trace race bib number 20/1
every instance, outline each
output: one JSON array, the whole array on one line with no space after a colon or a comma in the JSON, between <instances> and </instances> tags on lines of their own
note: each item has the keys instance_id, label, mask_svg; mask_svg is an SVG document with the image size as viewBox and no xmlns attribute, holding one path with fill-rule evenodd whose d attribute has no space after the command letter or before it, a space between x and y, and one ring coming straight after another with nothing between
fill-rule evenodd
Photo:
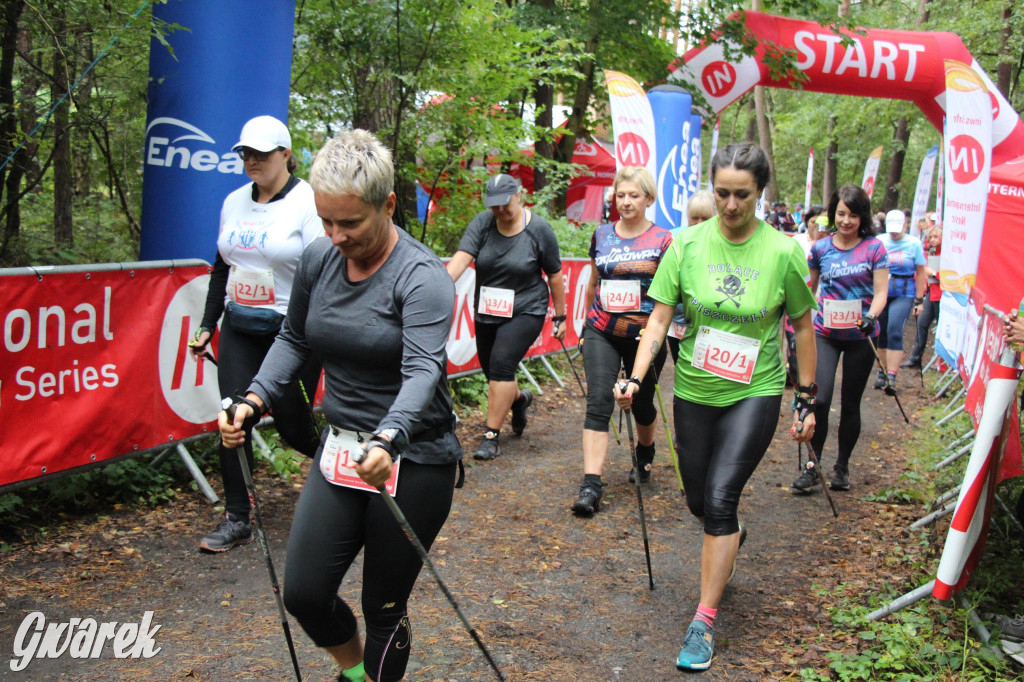
<instances>
[{"instance_id":1,"label":"race bib number 20/1","mask_svg":"<svg viewBox=\"0 0 1024 682\"><path fill-rule=\"evenodd\" d=\"M691 365L699 369L728 380L750 385L760 347L760 340L704 326L701 326L697 332Z\"/></svg>"}]
</instances>

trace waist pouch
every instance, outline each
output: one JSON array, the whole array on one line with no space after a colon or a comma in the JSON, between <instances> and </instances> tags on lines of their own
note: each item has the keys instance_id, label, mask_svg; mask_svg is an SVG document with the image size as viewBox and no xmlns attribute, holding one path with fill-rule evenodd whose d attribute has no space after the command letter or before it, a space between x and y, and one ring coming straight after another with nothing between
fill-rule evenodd
<instances>
[{"instance_id":1,"label":"waist pouch","mask_svg":"<svg viewBox=\"0 0 1024 682\"><path fill-rule=\"evenodd\" d=\"M271 309L242 305L229 300L226 307L225 315L234 329L244 334L264 336L279 333L285 316Z\"/></svg>"}]
</instances>

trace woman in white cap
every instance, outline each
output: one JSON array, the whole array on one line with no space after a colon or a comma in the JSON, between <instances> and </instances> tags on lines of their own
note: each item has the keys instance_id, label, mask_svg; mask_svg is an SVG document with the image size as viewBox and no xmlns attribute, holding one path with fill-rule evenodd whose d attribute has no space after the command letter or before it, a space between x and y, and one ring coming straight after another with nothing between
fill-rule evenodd
<instances>
[{"instance_id":1,"label":"woman in white cap","mask_svg":"<svg viewBox=\"0 0 1024 682\"><path fill-rule=\"evenodd\" d=\"M233 150L242 158L247 176L252 181L229 194L221 209L217 256L212 270L204 315L190 348L194 356L203 356L221 317L218 359L218 381L221 397L233 397L245 391L258 371L283 322L300 256L311 241L324 234L309 184L293 175L297 163L291 151L291 137L285 124L271 116L259 116L247 121ZM214 531L200 540L200 549L207 552L222 552L253 540L249 517L249 501L240 465L234 450L220 446L219 456L225 499L225 516ZM321 373L318 362L311 360L281 400L274 403L273 415L278 432L290 446L312 458L319 444L320 436L307 401L313 397ZM254 464L251 439L246 439L245 449L251 471Z\"/></svg>"},{"instance_id":2,"label":"woman in white cap","mask_svg":"<svg viewBox=\"0 0 1024 682\"><path fill-rule=\"evenodd\" d=\"M486 427L474 459L490 460L500 455L499 435L508 411L512 412L511 426L515 435L521 436L527 423L526 411L534 397L528 389L519 389L515 376L516 368L541 332L548 312L549 292L554 311L551 336L560 340L565 334L565 292L557 239L549 223L523 205L518 180L500 172L487 181L483 203L487 208L472 219L446 269L456 282L471 263L476 260L475 301L475 330L478 358L488 382L488 403Z\"/></svg>"},{"instance_id":3,"label":"woman in white cap","mask_svg":"<svg viewBox=\"0 0 1024 682\"><path fill-rule=\"evenodd\" d=\"M878 237L888 251L890 270L887 304L878 320L880 329L877 346L886 367L879 369L874 389L883 389L888 395L894 395L897 372L903 358L903 336L905 324L911 313L916 317L920 311L926 287L925 260L921 240L904 232L907 221L906 214L900 210L892 210L885 215L885 234Z\"/></svg>"}]
</instances>

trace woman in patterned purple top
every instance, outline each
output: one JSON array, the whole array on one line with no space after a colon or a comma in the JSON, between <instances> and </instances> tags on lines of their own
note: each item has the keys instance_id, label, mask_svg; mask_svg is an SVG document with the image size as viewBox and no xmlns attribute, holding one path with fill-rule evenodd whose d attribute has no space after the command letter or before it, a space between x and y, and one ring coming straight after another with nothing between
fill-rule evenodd
<instances>
[{"instance_id":1,"label":"woman in patterned purple top","mask_svg":"<svg viewBox=\"0 0 1024 682\"><path fill-rule=\"evenodd\" d=\"M659 263L672 242L672 233L646 218L646 211L656 199L656 184L650 173L643 167L623 167L617 172L614 183L615 200L620 220L599 226L595 231L590 248L591 270L586 300L588 310L582 343L582 351L588 383L587 409L583 433L584 480L571 511L580 516L590 516L599 509L604 484L601 479L608 448L608 426L615 406L613 388L622 366L632 367L641 334L655 305L647 293ZM649 479L653 459L656 412L654 405L655 375L663 368L666 353L664 345L656 360L656 371L647 374L634 398L632 410L637 426L637 458L639 470L631 472L629 481Z\"/></svg>"},{"instance_id":2,"label":"woman in patterned purple top","mask_svg":"<svg viewBox=\"0 0 1024 682\"><path fill-rule=\"evenodd\" d=\"M876 321L887 301L889 260L885 247L873 234L870 199L862 188L849 184L839 187L831 198L828 209L829 225L836 230L831 236L813 243L809 257L810 287L818 292L819 307L814 319L817 353L815 418L818 426L810 442L820 464L824 444L828 434L828 421L838 365L842 356L843 374L837 456L830 483L832 490L849 490L848 462L861 432L860 404L875 358L870 339L878 333ZM809 493L820 481L811 461L792 485L793 493Z\"/></svg>"}]
</instances>

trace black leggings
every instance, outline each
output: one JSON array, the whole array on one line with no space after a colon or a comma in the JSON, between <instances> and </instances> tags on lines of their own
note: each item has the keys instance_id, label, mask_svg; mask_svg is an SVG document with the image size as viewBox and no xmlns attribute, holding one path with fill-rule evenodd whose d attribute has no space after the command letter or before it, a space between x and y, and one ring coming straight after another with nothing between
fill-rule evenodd
<instances>
[{"instance_id":1,"label":"black leggings","mask_svg":"<svg viewBox=\"0 0 1024 682\"><path fill-rule=\"evenodd\" d=\"M404 675L410 651L411 635L406 604L422 565L417 553L378 494L329 484L319 471L319 452L297 504L288 542L284 591L285 605L318 647L331 647L345 643L359 632L354 614L338 594L339 585L360 550L364 550L361 605L366 629L364 654L365 674L375 681L400 680ZM451 507L457 464L428 465L402 460L395 499L421 542L428 550L446 520Z\"/></svg>"},{"instance_id":2,"label":"black leggings","mask_svg":"<svg viewBox=\"0 0 1024 682\"><path fill-rule=\"evenodd\" d=\"M221 397L233 397L245 394L277 335L250 335L234 330L226 314L221 321L218 366L218 380ZM275 426L284 441L294 449L310 457L314 455L319 445L320 435L297 382L290 383L285 393L274 404L273 414ZM236 451L219 445L220 470L224 487L226 511L238 515L247 515L250 509L247 491ZM311 355L300 372L299 378L313 399L320 376L320 363ZM251 472L254 464L251 428L246 433L244 448Z\"/></svg>"},{"instance_id":3,"label":"black leggings","mask_svg":"<svg viewBox=\"0 0 1024 682\"><path fill-rule=\"evenodd\" d=\"M588 430L607 432L615 406L613 391L614 385L619 376L620 366L628 372L633 368L639 341L633 339L606 335L588 326L584 330L582 352L588 389L586 414L584 428ZM632 413L638 425L645 426L653 424L658 414L653 402L656 388L655 375L660 375L666 360L666 346L662 345L653 363L653 371L649 371L642 381L640 388L633 396Z\"/></svg>"},{"instance_id":4,"label":"black leggings","mask_svg":"<svg viewBox=\"0 0 1024 682\"><path fill-rule=\"evenodd\" d=\"M542 330L545 318L537 315L518 315L502 323L497 324L485 323L477 323L475 327L476 342L479 360L484 374L489 381L515 381L516 368Z\"/></svg>"},{"instance_id":5,"label":"black leggings","mask_svg":"<svg viewBox=\"0 0 1024 682\"><path fill-rule=\"evenodd\" d=\"M763 457L773 438L780 414L782 396L757 396L745 398L729 406L717 407L690 402L677 396L674 402L674 417L679 465L683 480L687 505L694 516L703 517L705 534L721 537L738 532L737 509L742 490Z\"/></svg>"},{"instance_id":6,"label":"black leggings","mask_svg":"<svg viewBox=\"0 0 1024 682\"><path fill-rule=\"evenodd\" d=\"M917 331L915 343L910 356L909 360L919 363L927 347L930 329L932 322L937 322L938 318L940 302L931 300L927 298L923 301L921 310L917 320Z\"/></svg>"},{"instance_id":7,"label":"black leggings","mask_svg":"<svg viewBox=\"0 0 1024 682\"><path fill-rule=\"evenodd\" d=\"M860 404L875 361L870 339L836 340L816 335L817 364L815 382L819 385L815 407L815 431L810 442L821 464L823 447L828 436L828 423L837 370L841 354L843 377L841 391L841 401L838 434L838 452L835 467L846 470L850 457L859 437L861 426Z\"/></svg>"}]
</instances>

